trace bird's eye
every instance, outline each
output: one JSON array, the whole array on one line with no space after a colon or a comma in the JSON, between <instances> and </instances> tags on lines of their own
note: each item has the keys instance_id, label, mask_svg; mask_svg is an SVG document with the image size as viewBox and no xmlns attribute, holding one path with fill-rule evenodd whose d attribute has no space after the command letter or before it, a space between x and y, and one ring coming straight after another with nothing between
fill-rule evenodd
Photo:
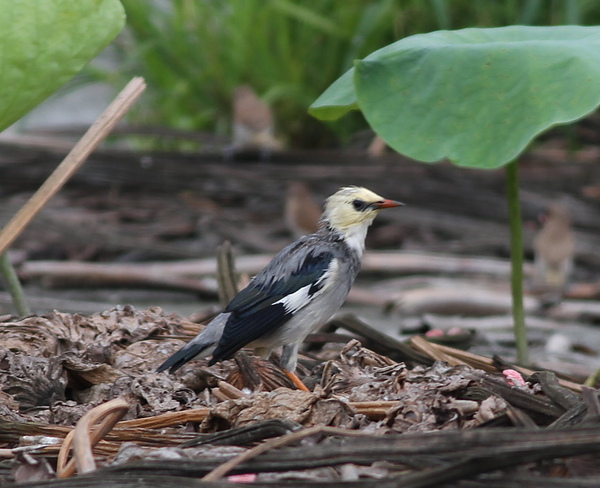
<instances>
[{"instance_id":1,"label":"bird's eye","mask_svg":"<svg viewBox=\"0 0 600 488\"><path fill-rule=\"evenodd\" d=\"M364 201L359 199L355 199L352 203L353 206L356 211L362 211L366 210L368 206L367 202Z\"/></svg>"}]
</instances>

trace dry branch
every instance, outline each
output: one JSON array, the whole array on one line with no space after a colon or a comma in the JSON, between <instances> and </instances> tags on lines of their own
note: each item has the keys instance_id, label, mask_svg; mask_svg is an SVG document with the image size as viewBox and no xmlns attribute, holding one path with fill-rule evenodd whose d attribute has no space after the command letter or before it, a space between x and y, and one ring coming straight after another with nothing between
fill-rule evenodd
<instances>
[{"instance_id":1,"label":"dry branch","mask_svg":"<svg viewBox=\"0 0 600 488\"><path fill-rule=\"evenodd\" d=\"M454 287L407 290L395 293L392 300L395 309L399 310L402 314L413 314L434 313L450 315L481 316L502 314L510 312L512 306L509 291L504 292L496 290L484 289L475 285L463 286L458 281ZM532 297L524 297L525 311L532 312L539 308L538 301Z\"/></svg>"},{"instance_id":2,"label":"dry branch","mask_svg":"<svg viewBox=\"0 0 600 488\"><path fill-rule=\"evenodd\" d=\"M50 261L26 261L20 267L20 274L24 279L45 278L61 281L103 285L110 284L141 283L156 285L163 283L164 287L178 287L207 292L208 284L197 281L192 281L192 277L213 276L217 274L217 260L212 259L184 260L172 262L118 263L98 263ZM370 251L365 254L361 272L409 274L426 273L451 274L464 273L490 274L498 276L506 276L509 272L509 263L505 260L481 258L465 258L448 255L435 255L419 253L389 252L380 252ZM235 264L238 272L244 274L257 274L270 260L273 255L238 256Z\"/></svg>"}]
</instances>

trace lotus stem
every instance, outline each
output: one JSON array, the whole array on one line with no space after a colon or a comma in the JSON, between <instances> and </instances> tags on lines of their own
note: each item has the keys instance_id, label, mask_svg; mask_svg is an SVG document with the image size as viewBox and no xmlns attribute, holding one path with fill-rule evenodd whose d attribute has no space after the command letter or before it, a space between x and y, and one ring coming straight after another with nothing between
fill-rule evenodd
<instances>
[{"instance_id":1,"label":"lotus stem","mask_svg":"<svg viewBox=\"0 0 600 488\"><path fill-rule=\"evenodd\" d=\"M519 195L518 170L517 162L513 161L506 166L507 193L509 216L511 254L511 275L512 309L514 325L514 331L517 354L517 362L521 365L528 365L529 361L528 344L523 301L523 252L522 229L521 211Z\"/></svg>"},{"instance_id":2,"label":"lotus stem","mask_svg":"<svg viewBox=\"0 0 600 488\"><path fill-rule=\"evenodd\" d=\"M22 317L29 315L31 313L26 301L24 292L16 272L6 252L0 254L0 273L3 277L6 283L7 288L12 298L13 304L19 316Z\"/></svg>"}]
</instances>

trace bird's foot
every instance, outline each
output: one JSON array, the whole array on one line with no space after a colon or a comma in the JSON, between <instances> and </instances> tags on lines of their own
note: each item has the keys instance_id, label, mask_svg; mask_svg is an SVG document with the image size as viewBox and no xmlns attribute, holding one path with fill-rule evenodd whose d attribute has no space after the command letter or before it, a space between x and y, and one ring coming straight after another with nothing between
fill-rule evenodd
<instances>
[{"instance_id":1,"label":"bird's foot","mask_svg":"<svg viewBox=\"0 0 600 488\"><path fill-rule=\"evenodd\" d=\"M306 391L310 391L304 384L297 375L293 372L283 369L283 371L286 375L294 384L299 390Z\"/></svg>"}]
</instances>

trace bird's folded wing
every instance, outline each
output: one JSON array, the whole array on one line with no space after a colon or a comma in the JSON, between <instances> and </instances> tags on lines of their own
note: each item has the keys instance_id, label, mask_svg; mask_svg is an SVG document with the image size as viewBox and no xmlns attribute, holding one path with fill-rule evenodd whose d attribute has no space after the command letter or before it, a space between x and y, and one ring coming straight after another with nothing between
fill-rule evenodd
<instances>
[{"instance_id":1,"label":"bird's folded wing","mask_svg":"<svg viewBox=\"0 0 600 488\"><path fill-rule=\"evenodd\" d=\"M224 310L231 313L221 338L210 362L211 365L220 360L229 358L241 348L264 335L273 332L283 325L298 311L308 305L325 285L328 277L337 267L336 260L331 252L322 250L310 252L300 258L291 255L288 261L274 262L254 279L249 286L240 292Z\"/></svg>"}]
</instances>

